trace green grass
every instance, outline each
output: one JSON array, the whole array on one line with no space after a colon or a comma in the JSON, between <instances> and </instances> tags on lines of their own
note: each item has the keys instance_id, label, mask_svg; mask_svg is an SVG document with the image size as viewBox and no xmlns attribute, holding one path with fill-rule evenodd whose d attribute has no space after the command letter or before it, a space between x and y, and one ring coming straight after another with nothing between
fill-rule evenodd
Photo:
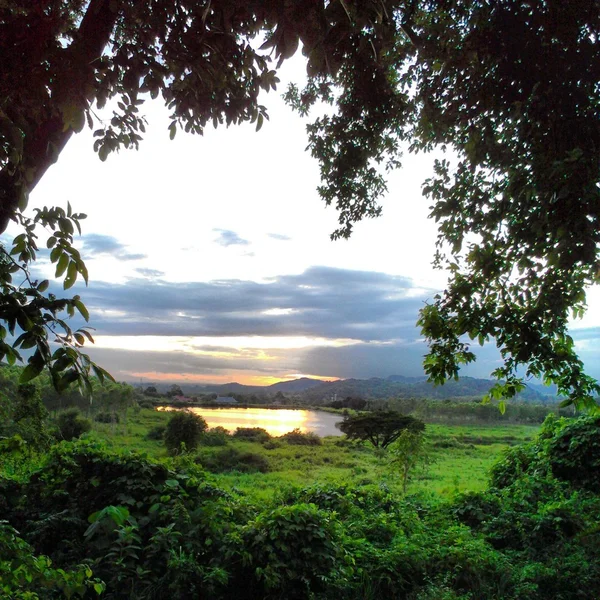
<instances>
[{"instance_id":1,"label":"green grass","mask_svg":"<svg viewBox=\"0 0 600 600\"><path fill-rule=\"evenodd\" d=\"M320 446L299 446L276 440L266 445L229 438L226 446L207 447L202 445L195 454L195 460L201 464L226 448L257 454L267 458L270 472L260 473L227 472L212 475L215 481L224 488L246 495L253 500L266 500L291 487L302 487L317 483L384 484L394 491L401 492L401 480L384 458L368 444L350 443L341 437L327 437ZM459 492L483 490L487 484L488 471L508 447L531 440L540 427L519 425L435 425L426 426L433 462L426 471L416 473L409 486L408 493L423 492L449 497ZM162 442L146 440L147 432L154 426L167 424L169 413L142 409L135 413L131 410L126 424L122 422L114 426L95 422L91 437L103 439L112 447L135 449L157 458L167 458L167 452Z\"/></svg>"}]
</instances>

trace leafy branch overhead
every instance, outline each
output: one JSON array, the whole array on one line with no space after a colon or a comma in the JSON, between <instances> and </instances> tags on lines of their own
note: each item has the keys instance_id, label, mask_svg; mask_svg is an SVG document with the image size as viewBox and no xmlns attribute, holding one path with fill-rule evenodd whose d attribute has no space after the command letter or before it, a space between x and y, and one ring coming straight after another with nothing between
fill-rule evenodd
<instances>
[{"instance_id":1,"label":"leafy branch overhead","mask_svg":"<svg viewBox=\"0 0 600 600\"><path fill-rule=\"evenodd\" d=\"M495 399L513 396L523 385L523 377L543 377L577 405L594 406L599 384L586 375L567 330L569 318L584 313L587 287L597 282L599 269L600 143L600 12L597 0L510 2L403 0L203 0L66 0L60 3L6 1L0 11L0 232L12 218L25 228L22 214L29 194L74 133L89 125L96 136L94 147L103 161L120 148L137 147L146 127L140 110L147 97L161 98L171 112L170 138L180 129L201 134L208 124L263 123L267 115L258 94L277 88L277 68L300 48L306 59L308 80L304 87L290 86L284 97L303 116L319 101L332 106L308 125L309 148L321 167L320 196L338 209L339 226L332 237L349 237L356 222L381 213L378 201L386 191L385 172L400 166L400 148L414 152L445 151L423 189L440 230L435 264L450 271L447 289L422 310L419 323L430 345L424 369L436 383L458 375L460 366L475 360L471 342L496 343L503 357L491 394ZM69 286L84 269L71 245L58 235L52 251L59 272ZM112 108L108 121L98 121L94 108Z\"/></svg>"},{"instance_id":2,"label":"leafy branch overhead","mask_svg":"<svg viewBox=\"0 0 600 600\"><path fill-rule=\"evenodd\" d=\"M68 318L79 314L85 321L89 321L89 313L79 295L66 299L49 292L49 280L32 280L29 267L37 258L38 247L36 230L40 226L52 232L46 245L52 249L49 260L56 265L55 277L63 279L64 290L72 287L80 275L87 284L88 276L87 269L78 252L73 246L74 230L80 231L80 220L84 219L85 215L72 213L70 204L66 212L58 207L36 209L34 218L29 218L20 213L15 216L25 232L14 238L11 249L0 245L0 284L1 288L0 319L5 325L0 325L0 359L4 359L11 365L23 358L20 351L33 351L21 376L21 383L27 382L40 374L47 367L57 390L63 390L76 381L83 393L91 394L90 373L94 374L102 381L106 378L113 379L106 371L94 363L80 350L86 341L94 343L90 328L86 326L73 330L62 316L65 311ZM52 351L50 343L59 346Z\"/></svg>"}]
</instances>

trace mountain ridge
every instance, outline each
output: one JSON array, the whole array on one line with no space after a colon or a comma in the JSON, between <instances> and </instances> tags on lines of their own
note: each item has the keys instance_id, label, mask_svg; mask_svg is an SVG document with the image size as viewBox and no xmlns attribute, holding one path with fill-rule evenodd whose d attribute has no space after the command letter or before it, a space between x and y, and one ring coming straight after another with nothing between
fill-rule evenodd
<instances>
[{"instance_id":1,"label":"mountain ridge","mask_svg":"<svg viewBox=\"0 0 600 600\"><path fill-rule=\"evenodd\" d=\"M327 381L305 377L292 380L279 382L265 386L247 385L234 382L223 384L209 384L205 385L181 383L181 388L187 393L228 395L237 394L268 396L279 393L295 395L306 401L321 403L325 401L350 397L361 397L365 399L384 399L394 397L405 397L438 399L483 397L493 384L493 380L463 376L458 381L450 380L440 387L428 382L425 376L419 377L408 377L400 375L391 375L385 378L374 378L364 379L352 378ZM556 391L551 388L531 383L516 398L517 400L546 403L556 400Z\"/></svg>"}]
</instances>

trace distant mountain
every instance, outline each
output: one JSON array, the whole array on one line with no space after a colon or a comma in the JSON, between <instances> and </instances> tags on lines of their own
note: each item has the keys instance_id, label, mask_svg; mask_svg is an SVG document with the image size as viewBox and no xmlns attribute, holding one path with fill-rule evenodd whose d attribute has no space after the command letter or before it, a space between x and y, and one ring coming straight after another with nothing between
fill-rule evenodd
<instances>
[{"instance_id":1,"label":"distant mountain","mask_svg":"<svg viewBox=\"0 0 600 600\"><path fill-rule=\"evenodd\" d=\"M303 377L295 380L279 382L266 387L266 390L277 392L280 391L283 393L298 393L321 385L325 382L321 380Z\"/></svg>"},{"instance_id":2,"label":"distant mountain","mask_svg":"<svg viewBox=\"0 0 600 600\"><path fill-rule=\"evenodd\" d=\"M279 392L286 394L297 394L316 386L322 385L324 381L320 380L303 377L295 380L278 382L268 386L256 386L240 384L236 382L221 384L215 384L203 385L182 383L180 388L187 393L216 393L221 395L228 394L244 394L273 395Z\"/></svg>"},{"instance_id":3,"label":"distant mountain","mask_svg":"<svg viewBox=\"0 0 600 600\"><path fill-rule=\"evenodd\" d=\"M279 392L296 397L301 401L318 404L327 403L335 399L341 400L350 397L370 399L404 398L455 399L459 398L470 399L483 397L494 383L490 380L467 377L462 377L457 381L452 380L441 386L436 386L428 382L425 377L407 377L399 375L393 375L386 378L349 379L326 382L305 377L294 380L280 382L267 386L251 386L233 382L225 384L203 385L182 383L181 387L185 394L206 394L215 393L219 395L241 394L245 395L272 396ZM556 389L535 384L528 384L524 391L517 396L517 400L541 403L556 401Z\"/></svg>"},{"instance_id":4,"label":"distant mountain","mask_svg":"<svg viewBox=\"0 0 600 600\"><path fill-rule=\"evenodd\" d=\"M408 377L400 375L391 375L386 378L387 381L398 383L414 383L419 382L426 381L426 376L416 377Z\"/></svg>"},{"instance_id":5,"label":"distant mountain","mask_svg":"<svg viewBox=\"0 0 600 600\"><path fill-rule=\"evenodd\" d=\"M304 392L303 396L312 401L317 401L325 398L334 399L342 399L348 397L361 397L366 399L407 398L424 398L439 399L483 397L494 383L490 380L467 377L462 377L457 381L452 380L441 386L435 386L424 378L402 378L402 376L393 376L385 379L373 378L367 380L355 379L349 379L326 383L312 388ZM551 400L550 396L542 394L530 386L517 396L517 400L536 402L547 402Z\"/></svg>"}]
</instances>

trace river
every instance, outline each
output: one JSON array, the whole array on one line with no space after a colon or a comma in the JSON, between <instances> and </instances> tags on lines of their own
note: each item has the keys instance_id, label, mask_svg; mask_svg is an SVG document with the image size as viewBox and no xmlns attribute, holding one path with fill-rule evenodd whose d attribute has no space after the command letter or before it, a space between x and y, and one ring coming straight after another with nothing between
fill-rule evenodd
<instances>
[{"instance_id":1,"label":"river","mask_svg":"<svg viewBox=\"0 0 600 600\"><path fill-rule=\"evenodd\" d=\"M322 437L327 436L338 436L343 435L335 425L343 420L342 415L313 410L248 408L217 408L191 407L186 409L203 417L210 428L220 426L232 432L239 427L260 427L266 430L271 436L280 436L296 428L304 432L311 431ZM162 410L178 410L172 407L163 407Z\"/></svg>"}]
</instances>

